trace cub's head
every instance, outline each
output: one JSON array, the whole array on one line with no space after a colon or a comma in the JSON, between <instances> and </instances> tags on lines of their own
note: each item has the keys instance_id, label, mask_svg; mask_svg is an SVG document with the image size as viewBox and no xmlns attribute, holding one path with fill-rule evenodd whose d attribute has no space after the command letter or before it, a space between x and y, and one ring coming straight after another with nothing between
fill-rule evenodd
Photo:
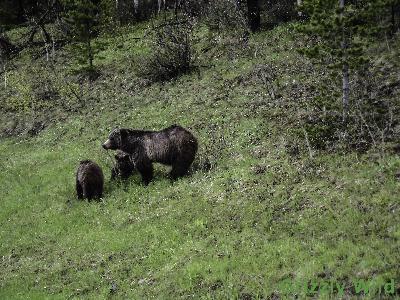
<instances>
[{"instance_id":1,"label":"cub's head","mask_svg":"<svg viewBox=\"0 0 400 300\"><path fill-rule=\"evenodd\" d=\"M132 172L135 168L135 166L133 158L127 153L123 151L119 150L118 149L115 155L116 163L117 168L122 171L128 172Z\"/></svg>"},{"instance_id":2,"label":"cub's head","mask_svg":"<svg viewBox=\"0 0 400 300\"><path fill-rule=\"evenodd\" d=\"M125 179L132 175L135 170L135 165L132 157L127 153L123 151L119 150L117 150L115 156L114 155L116 162L115 166L112 170L112 179L116 178L118 176Z\"/></svg>"},{"instance_id":3,"label":"cub's head","mask_svg":"<svg viewBox=\"0 0 400 300\"><path fill-rule=\"evenodd\" d=\"M112 150L121 149L123 142L128 134L128 130L126 129L114 129L110 134L108 140L103 144L102 145L103 148L107 150Z\"/></svg>"},{"instance_id":4,"label":"cub's head","mask_svg":"<svg viewBox=\"0 0 400 300\"><path fill-rule=\"evenodd\" d=\"M129 154L123 151L119 150L117 150L117 151L114 157L115 157L115 160L120 163L131 163L132 159L130 158Z\"/></svg>"}]
</instances>

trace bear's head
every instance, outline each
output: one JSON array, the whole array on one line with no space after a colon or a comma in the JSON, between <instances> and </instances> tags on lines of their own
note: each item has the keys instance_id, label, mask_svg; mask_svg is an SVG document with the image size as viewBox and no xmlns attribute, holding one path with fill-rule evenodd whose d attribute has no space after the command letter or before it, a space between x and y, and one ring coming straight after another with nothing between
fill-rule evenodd
<instances>
[{"instance_id":1,"label":"bear's head","mask_svg":"<svg viewBox=\"0 0 400 300\"><path fill-rule=\"evenodd\" d=\"M126 129L114 129L110 134L108 139L102 146L104 149L109 150L114 150L121 149L123 142L128 134L128 130Z\"/></svg>"}]
</instances>

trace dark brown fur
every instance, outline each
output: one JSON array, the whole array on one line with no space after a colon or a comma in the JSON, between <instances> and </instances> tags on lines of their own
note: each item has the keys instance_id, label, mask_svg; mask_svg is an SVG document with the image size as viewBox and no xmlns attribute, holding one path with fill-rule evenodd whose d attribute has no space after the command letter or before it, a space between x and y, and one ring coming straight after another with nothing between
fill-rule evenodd
<instances>
[{"instance_id":1,"label":"dark brown fur","mask_svg":"<svg viewBox=\"0 0 400 300\"><path fill-rule=\"evenodd\" d=\"M88 160L81 161L76 173L76 190L78 198L79 199L87 198L89 200L96 198L101 198L103 193L104 178L102 170L95 162Z\"/></svg>"},{"instance_id":2,"label":"dark brown fur","mask_svg":"<svg viewBox=\"0 0 400 300\"><path fill-rule=\"evenodd\" d=\"M125 179L132 175L135 169L135 166L131 157L129 154L120 150L117 150L115 156L116 163L114 167L112 168L111 173L111 179L115 179L118 177Z\"/></svg>"},{"instance_id":3,"label":"dark brown fur","mask_svg":"<svg viewBox=\"0 0 400 300\"><path fill-rule=\"evenodd\" d=\"M119 149L130 154L137 170L141 173L143 182L147 185L153 179L153 170L152 163L155 162L173 166L170 174L171 178L175 179L186 174L195 157L198 146L197 139L189 131L178 125L174 125L159 131L149 131L126 129L116 129L112 131L107 141L103 144L103 148L108 149L115 150Z\"/></svg>"}]
</instances>

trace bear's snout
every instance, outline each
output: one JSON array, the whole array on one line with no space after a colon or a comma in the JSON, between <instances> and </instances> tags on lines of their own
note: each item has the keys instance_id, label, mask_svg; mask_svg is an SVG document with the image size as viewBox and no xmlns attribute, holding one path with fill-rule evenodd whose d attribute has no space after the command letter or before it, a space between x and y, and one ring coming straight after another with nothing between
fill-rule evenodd
<instances>
[{"instance_id":1,"label":"bear's snout","mask_svg":"<svg viewBox=\"0 0 400 300\"><path fill-rule=\"evenodd\" d=\"M111 144L110 140L107 140L103 145L102 143L102 147L107 150L110 149L111 145Z\"/></svg>"}]
</instances>

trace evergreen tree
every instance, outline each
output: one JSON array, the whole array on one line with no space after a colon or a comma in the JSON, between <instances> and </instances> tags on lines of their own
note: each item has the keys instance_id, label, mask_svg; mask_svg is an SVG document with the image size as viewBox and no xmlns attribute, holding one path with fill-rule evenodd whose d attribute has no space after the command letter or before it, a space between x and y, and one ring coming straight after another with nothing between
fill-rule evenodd
<instances>
[{"instance_id":1,"label":"evergreen tree","mask_svg":"<svg viewBox=\"0 0 400 300\"><path fill-rule=\"evenodd\" d=\"M313 58L322 59L329 57L333 59L331 66L341 70L342 76L342 91L343 119L346 123L349 106L350 78L352 72L363 65L368 61L365 52L370 43L370 37L376 37L378 33L384 30L390 6L399 0L303 0L301 4L301 9L310 19L299 27L301 31L319 38L319 43L309 48L303 49L304 53Z\"/></svg>"},{"instance_id":2,"label":"evergreen tree","mask_svg":"<svg viewBox=\"0 0 400 300\"><path fill-rule=\"evenodd\" d=\"M69 35L75 43L76 57L78 58L78 62L82 65L87 63L90 71L94 69L93 62L95 54L99 51L99 47L93 44L92 40L97 35L99 30L100 10L100 0L63 0L65 11L65 19L70 27Z\"/></svg>"}]
</instances>

